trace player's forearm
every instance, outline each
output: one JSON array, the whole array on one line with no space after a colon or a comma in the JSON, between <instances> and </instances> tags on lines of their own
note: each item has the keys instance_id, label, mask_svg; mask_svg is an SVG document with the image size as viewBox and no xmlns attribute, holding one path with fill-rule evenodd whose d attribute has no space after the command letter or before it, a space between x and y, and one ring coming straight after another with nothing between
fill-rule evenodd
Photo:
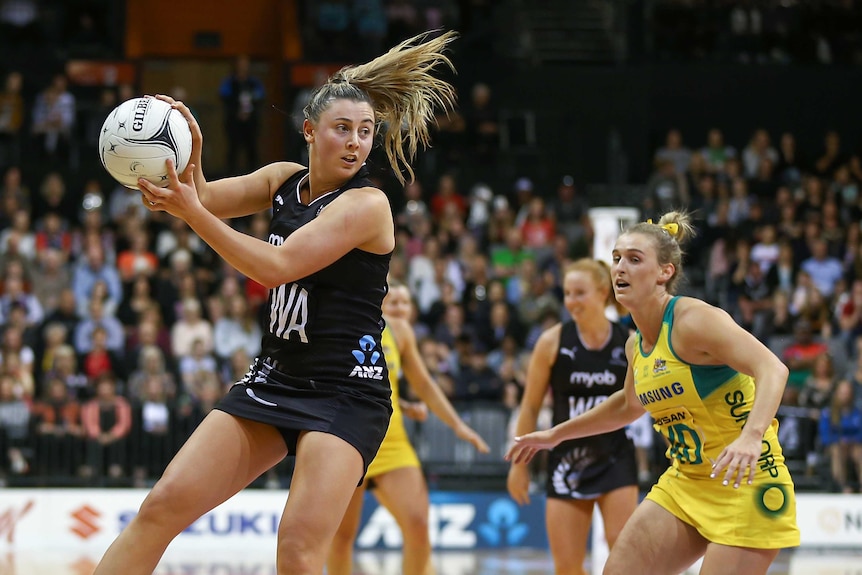
<instances>
[{"instance_id":1,"label":"player's forearm","mask_svg":"<svg viewBox=\"0 0 862 575\"><path fill-rule=\"evenodd\" d=\"M438 385L436 385L427 372L422 373L423 369L405 369L405 373L408 382L415 393L427 406L429 410L448 426L454 429L463 422L454 407L445 395Z\"/></svg>"},{"instance_id":2,"label":"player's forearm","mask_svg":"<svg viewBox=\"0 0 862 575\"><path fill-rule=\"evenodd\" d=\"M557 425L552 428L552 435L557 442L586 437L617 430L632 422L643 412L641 408L636 409L629 405L626 399L625 390L620 390L611 395L608 399L597 406L582 414Z\"/></svg>"},{"instance_id":3,"label":"player's forearm","mask_svg":"<svg viewBox=\"0 0 862 575\"><path fill-rule=\"evenodd\" d=\"M278 248L266 242L233 229L215 215L205 209L200 209L193 217L189 217L187 222L203 241L213 248L228 264L247 277L268 288L276 287L288 281L284 278L284 262L278 252Z\"/></svg>"},{"instance_id":4,"label":"player's forearm","mask_svg":"<svg viewBox=\"0 0 862 575\"><path fill-rule=\"evenodd\" d=\"M743 433L752 433L762 438L764 434L771 424L779 407L784 391L789 371L780 361L775 361L755 375L756 394L754 402L743 429Z\"/></svg>"}]
</instances>

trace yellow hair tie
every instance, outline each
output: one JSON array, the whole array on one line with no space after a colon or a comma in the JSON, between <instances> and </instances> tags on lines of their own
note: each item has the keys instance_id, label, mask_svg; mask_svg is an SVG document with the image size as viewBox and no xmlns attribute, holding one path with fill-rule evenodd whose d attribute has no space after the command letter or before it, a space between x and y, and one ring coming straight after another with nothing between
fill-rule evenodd
<instances>
[{"instance_id":1,"label":"yellow hair tie","mask_svg":"<svg viewBox=\"0 0 862 575\"><path fill-rule=\"evenodd\" d=\"M675 223L668 223L666 224L655 224L657 225L667 232L670 236L675 238L679 231L679 226ZM648 219L646 223L651 224L653 223L652 219Z\"/></svg>"}]
</instances>

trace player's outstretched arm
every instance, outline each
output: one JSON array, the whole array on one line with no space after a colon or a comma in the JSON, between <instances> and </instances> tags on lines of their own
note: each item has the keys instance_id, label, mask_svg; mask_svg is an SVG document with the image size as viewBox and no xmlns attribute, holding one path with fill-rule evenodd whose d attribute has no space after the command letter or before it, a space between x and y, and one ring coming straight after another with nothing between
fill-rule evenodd
<instances>
[{"instance_id":1,"label":"player's outstretched arm","mask_svg":"<svg viewBox=\"0 0 862 575\"><path fill-rule=\"evenodd\" d=\"M405 377L416 394L429 408L435 414L447 425L452 428L458 438L471 443L480 453L488 453L490 449L484 439L461 419L459 415L440 388L432 379L423 361L416 342L415 335L412 328L406 320L399 318L387 318L387 324L392 329L399 347Z\"/></svg>"},{"instance_id":2,"label":"player's outstretched arm","mask_svg":"<svg viewBox=\"0 0 862 575\"><path fill-rule=\"evenodd\" d=\"M629 364L623 389L612 394L606 401L584 413L546 430L533 432L514 438L514 443L507 453L505 459L514 463L528 463L539 451L553 448L564 440L580 438L613 431L621 428L635 420L644 413L644 409L636 397L631 363L634 350L634 335L627 341L626 350Z\"/></svg>"}]
</instances>

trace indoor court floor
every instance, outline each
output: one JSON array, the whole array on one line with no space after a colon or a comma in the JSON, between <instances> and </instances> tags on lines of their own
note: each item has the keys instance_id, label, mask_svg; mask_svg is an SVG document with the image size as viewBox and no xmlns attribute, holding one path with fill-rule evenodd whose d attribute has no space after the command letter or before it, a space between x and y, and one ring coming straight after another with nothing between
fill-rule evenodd
<instances>
[{"instance_id":1,"label":"indoor court floor","mask_svg":"<svg viewBox=\"0 0 862 575\"><path fill-rule=\"evenodd\" d=\"M553 575L553 568L547 552L528 549L459 552L453 551L435 553L435 563L438 575ZM220 553L216 550L192 553L181 549L171 549L153 575L276 575L274 560L268 554L256 552L243 556L239 553ZM0 555L0 575L92 575L98 556L84 552L45 550L31 552L7 553ZM769 571L770 575L862 575L862 547L856 551L838 550L807 550L783 551ZM388 551L362 551L357 553L358 568L355 575L398 575L400 571L400 553Z\"/></svg>"}]
</instances>

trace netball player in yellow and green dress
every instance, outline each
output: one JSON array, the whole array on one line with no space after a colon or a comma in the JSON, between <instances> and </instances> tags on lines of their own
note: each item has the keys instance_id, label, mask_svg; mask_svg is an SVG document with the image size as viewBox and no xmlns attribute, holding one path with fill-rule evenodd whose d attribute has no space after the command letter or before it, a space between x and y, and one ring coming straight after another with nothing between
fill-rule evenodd
<instances>
[{"instance_id":1,"label":"netball player in yellow and green dress","mask_svg":"<svg viewBox=\"0 0 862 575\"><path fill-rule=\"evenodd\" d=\"M365 476L365 481L356 490L331 546L327 566L327 575L349 575L353 572L353 548L359 525L366 486L371 489L378 501L393 515L403 534L402 575L431 575L434 571L431 564L431 546L428 528L429 495L419 460L411 444L403 423L398 381L402 372L411 388L430 410L452 429L459 438L472 444L479 452L488 453L489 448L483 438L464 422L425 368L409 319L412 303L408 287L398 282L390 281L389 290L383 301L382 309L386 324L381 341L389 373L393 410L388 429L381 445Z\"/></svg>"},{"instance_id":2,"label":"netball player in yellow and green dress","mask_svg":"<svg viewBox=\"0 0 862 575\"><path fill-rule=\"evenodd\" d=\"M612 277L617 301L628 309L638 330L625 346L630 366L623 389L590 411L550 429L519 436L505 457L514 462L529 461L539 450L552 448L563 440L588 436L623 427L648 410L669 445L667 455L672 462L624 527L605 565L605 574L676 575L703 556L702 574L765 575L780 549L799 545L794 489L777 438L776 414L789 372L780 359L734 321L729 314L698 299L673 295L682 273L682 243L693 232L687 213L669 212L656 224L650 222L635 224L618 238L613 253Z\"/></svg>"}]
</instances>

